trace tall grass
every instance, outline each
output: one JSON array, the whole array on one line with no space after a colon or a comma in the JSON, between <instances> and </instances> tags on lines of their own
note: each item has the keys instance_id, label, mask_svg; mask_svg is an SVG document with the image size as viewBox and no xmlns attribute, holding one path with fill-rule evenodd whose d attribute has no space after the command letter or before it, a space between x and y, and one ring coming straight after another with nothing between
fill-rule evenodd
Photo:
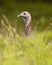
<instances>
[{"instance_id":1,"label":"tall grass","mask_svg":"<svg viewBox=\"0 0 52 65\"><path fill-rule=\"evenodd\" d=\"M45 30L41 32L35 31L32 32L34 33L30 36L21 36L17 33L16 28L13 28L10 24L6 16L4 15L3 14L3 19L1 20L2 28L3 31L1 31L0 36L0 65L52 65L52 30Z\"/></svg>"}]
</instances>

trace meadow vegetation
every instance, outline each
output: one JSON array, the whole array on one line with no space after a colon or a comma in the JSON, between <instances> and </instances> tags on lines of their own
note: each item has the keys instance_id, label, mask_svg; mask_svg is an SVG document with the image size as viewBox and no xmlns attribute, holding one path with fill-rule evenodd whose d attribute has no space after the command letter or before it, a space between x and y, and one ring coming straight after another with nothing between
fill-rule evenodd
<instances>
[{"instance_id":1,"label":"meadow vegetation","mask_svg":"<svg viewBox=\"0 0 52 65\"><path fill-rule=\"evenodd\" d=\"M52 65L52 15L51 17L52 13L52 10L50 10L52 6L52 5L49 5L49 7L47 3L45 7L45 3L44 5L39 3L39 7L38 6L38 4L34 4L37 5L35 6L31 2L29 5L28 3L27 6L23 6L25 5L27 4L22 5L22 6L17 6L17 8L16 6L17 10L16 9L14 10L13 14L11 13L11 17L12 17L11 19L10 19L9 15L10 17L9 13L8 16L2 15L2 18L0 15L0 21L1 25L0 32L0 65ZM21 19L15 18L16 16L16 12L17 12L19 13L21 9L21 11L25 10L30 11L32 15L32 28L33 34L30 36L21 36L21 35L23 31L22 32L24 25L22 22L24 21ZM41 5L42 8L40 8ZM7 12L4 13L7 14ZM12 18L14 19L12 21ZM14 9L15 7L14 5ZM33 8L32 6L33 6L34 6ZM13 16L15 17L13 17L12 16Z\"/></svg>"}]
</instances>

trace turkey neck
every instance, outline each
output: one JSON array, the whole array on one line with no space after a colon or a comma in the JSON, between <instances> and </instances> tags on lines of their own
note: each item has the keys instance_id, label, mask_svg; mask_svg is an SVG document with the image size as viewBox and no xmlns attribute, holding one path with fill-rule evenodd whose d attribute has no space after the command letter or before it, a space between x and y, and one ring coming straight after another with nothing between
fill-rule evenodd
<instances>
[{"instance_id":1,"label":"turkey neck","mask_svg":"<svg viewBox=\"0 0 52 65\"><path fill-rule=\"evenodd\" d=\"M30 23L26 26L25 24L25 33L26 35L30 35L31 31L31 23Z\"/></svg>"}]
</instances>

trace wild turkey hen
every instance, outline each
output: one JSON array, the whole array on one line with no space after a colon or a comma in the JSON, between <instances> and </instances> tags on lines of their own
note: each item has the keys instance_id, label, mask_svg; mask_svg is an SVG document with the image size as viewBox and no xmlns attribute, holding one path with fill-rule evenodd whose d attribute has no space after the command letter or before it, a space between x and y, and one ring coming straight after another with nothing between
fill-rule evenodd
<instances>
[{"instance_id":1,"label":"wild turkey hen","mask_svg":"<svg viewBox=\"0 0 52 65\"><path fill-rule=\"evenodd\" d=\"M25 35L30 35L31 31L31 16L29 12L25 11L21 12L17 17L20 17L20 15L23 19L25 23Z\"/></svg>"}]
</instances>

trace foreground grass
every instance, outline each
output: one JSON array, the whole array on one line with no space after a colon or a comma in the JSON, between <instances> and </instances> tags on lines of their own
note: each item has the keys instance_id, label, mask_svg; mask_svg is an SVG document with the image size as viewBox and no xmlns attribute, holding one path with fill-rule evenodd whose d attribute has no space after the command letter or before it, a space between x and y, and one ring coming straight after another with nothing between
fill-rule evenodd
<instances>
[{"instance_id":1,"label":"foreground grass","mask_svg":"<svg viewBox=\"0 0 52 65\"><path fill-rule=\"evenodd\" d=\"M45 31L47 30L40 32L36 31L35 30L31 36L21 36L16 32L16 28L11 27L11 25L10 25L8 20L3 14L3 18L5 19L6 24L5 24L3 19L1 21L2 25L2 29L0 35L0 65L52 65L52 33L51 29L50 31Z\"/></svg>"},{"instance_id":2,"label":"foreground grass","mask_svg":"<svg viewBox=\"0 0 52 65\"><path fill-rule=\"evenodd\" d=\"M9 25L9 27L8 27L4 25L3 20L2 21L2 25L5 26L5 28L3 26L4 30L5 30L6 27L7 30L8 31L4 33L0 33L0 65L52 65L52 31L43 31L41 32L35 31L32 36L23 36L23 37L16 33L16 30L14 29Z\"/></svg>"}]
</instances>

